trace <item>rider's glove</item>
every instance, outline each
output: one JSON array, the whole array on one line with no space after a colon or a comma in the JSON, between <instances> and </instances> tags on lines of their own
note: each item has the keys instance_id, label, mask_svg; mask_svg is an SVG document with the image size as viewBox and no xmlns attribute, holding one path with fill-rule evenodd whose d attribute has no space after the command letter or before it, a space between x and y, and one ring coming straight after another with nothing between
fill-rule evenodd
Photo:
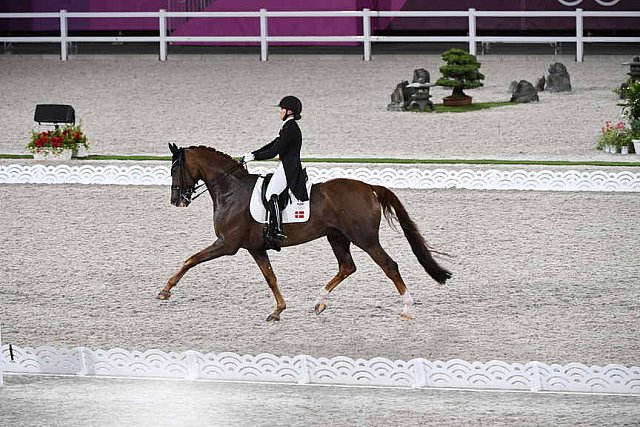
<instances>
[{"instance_id":1,"label":"rider's glove","mask_svg":"<svg viewBox=\"0 0 640 427\"><path fill-rule=\"evenodd\" d=\"M246 163L255 160L255 157L253 153L248 153L243 155L243 163Z\"/></svg>"}]
</instances>

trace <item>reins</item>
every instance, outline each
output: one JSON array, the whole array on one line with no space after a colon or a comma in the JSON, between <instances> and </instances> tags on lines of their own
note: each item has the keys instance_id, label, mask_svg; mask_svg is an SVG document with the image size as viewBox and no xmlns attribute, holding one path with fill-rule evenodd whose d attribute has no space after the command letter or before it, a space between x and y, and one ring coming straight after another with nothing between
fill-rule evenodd
<instances>
[{"instance_id":1,"label":"reins","mask_svg":"<svg viewBox=\"0 0 640 427\"><path fill-rule=\"evenodd\" d=\"M212 186L214 186L221 181L226 178L238 168L243 166L243 163L237 163L237 164L228 169L224 172L223 171L222 176L217 179L212 183L209 184ZM193 201L204 193L208 191L208 189L205 189L198 193L194 196L193 196L191 200ZM206 185L205 181L203 183L195 187L194 186L193 192L195 192L201 187Z\"/></svg>"}]
</instances>

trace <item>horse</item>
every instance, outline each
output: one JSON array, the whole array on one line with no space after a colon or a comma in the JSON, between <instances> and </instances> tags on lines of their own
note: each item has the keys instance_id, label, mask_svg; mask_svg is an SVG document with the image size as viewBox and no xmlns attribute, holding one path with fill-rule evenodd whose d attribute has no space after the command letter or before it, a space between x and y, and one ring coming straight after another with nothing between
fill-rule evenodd
<instances>
[{"instance_id":1,"label":"horse","mask_svg":"<svg viewBox=\"0 0 640 427\"><path fill-rule=\"evenodd\" d=\"M397 196L386 187L368 184L358 180L338 178L312 185L310 195L310 212L308 222L284 224L285 240L282 247L298 245L326 236L338 263L338 273L321 289L315 308L316 314L321 314L328 306L328 295L344 280L357 270L349 250L352 243L366 252L394 284L404 304L399 317L404 320L412 319L411 311L414 301L398 270L398 265L385 251L379 243L379 228L382 214L393 226L393 220L398 221L413 252L424 269L437 283L444 284L452 275L434 260L429 247ZM200 193L195 196L197 182L203 181L213 202L215 234L219 237L212 244L188 258L158 294L157 299L166 300L171 297L171 290L190 269L203 262L235 254L241 249L247 250L257 264L273 294L276 304L275 310L267 317L266 321L278 321L286 305L277 283L263 239L263 224L257 222L250 216L249 205L253 189L259 176L248 172L243 163L211 147L199 146L180 148L175 144L169 144L172 155L171 176L171 204L178 207L187 207Z\"/></svg>"}]
</instances>

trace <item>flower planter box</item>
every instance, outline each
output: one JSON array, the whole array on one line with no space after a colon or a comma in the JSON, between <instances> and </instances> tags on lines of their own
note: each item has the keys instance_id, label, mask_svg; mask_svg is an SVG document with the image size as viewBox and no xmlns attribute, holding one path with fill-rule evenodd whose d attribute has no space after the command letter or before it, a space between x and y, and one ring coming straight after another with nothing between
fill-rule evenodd
<instances>
[{"instance_id":1,"label":"flower planter box","mask_svg":"<svg viewBox=\"0 0 640 427\"><path fill-rule=\"evenodd\" d=\"M59 153L55 153L51 151L41 151L33 153L33 158L36 160L49 160L66 161L71 160L73 152L72 150L64 150Z\"/></svg>"}]
</instances>

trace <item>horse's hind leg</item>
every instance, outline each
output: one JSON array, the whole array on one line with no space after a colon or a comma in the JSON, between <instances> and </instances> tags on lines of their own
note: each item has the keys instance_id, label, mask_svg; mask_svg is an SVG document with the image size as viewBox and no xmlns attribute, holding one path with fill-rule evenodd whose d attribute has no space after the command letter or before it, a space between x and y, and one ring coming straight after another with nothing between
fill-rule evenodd
<instances>
[{"instance_id":1,"label":"horse's hind leg","mask_svg":"<svg viewBox=\"0 0 640 427\"><path fill-rule=\"evenodd\" d=\"M281 312L286 309L286 304L282 295L281 294L277 285L277 279L274 273L267 253L263 250L258 250L249 252L252 256L258 265L270 288L276 300L276 309L267 317L266 321L279 321Z\"/></svg>"},{"instance_id":2,"label":"horse's hind leg","mask_svg":"<svg viewBox=\"0 0 640 427\"><path fill-rule=\"evenodd\" d=\"M406 286L399 272L398 265L386 252L377 241L372 247L363 248L383 270L387 276L392 280L403 300L404 306L400 316L401 320L412 320L411 309L414 303L413 299Z\"/></svg>"},{"instance_id":3,"label":"horse's hind leg","mask_svg":"<svg viewBox=\"0 0 640 427\"><path fill-rule=\"evenodd\" d=\"M327 234L328 240L339 263L339 271L324 287L320 293L315 309L316 315L321 313L328 307L328 297L335 287L357 270L350 253L350 241L342 234L338 232Z\"/></svg>"}]
</instances>

